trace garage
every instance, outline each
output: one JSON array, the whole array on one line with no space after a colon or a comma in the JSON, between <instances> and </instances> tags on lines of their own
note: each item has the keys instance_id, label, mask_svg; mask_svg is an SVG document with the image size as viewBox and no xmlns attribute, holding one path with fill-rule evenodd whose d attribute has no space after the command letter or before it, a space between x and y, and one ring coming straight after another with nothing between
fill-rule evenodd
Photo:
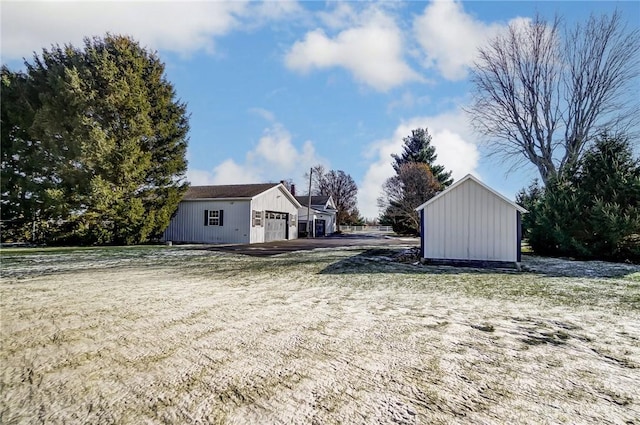
<instances>
[{"instance_id":1,"label":"garage","mask_svg":"<svg viewBox=\"0 0 640 425\"><path fill-rule=\"evenodd\" d=\"M287 225L288 217L288 213L274 212L267 211L265 214L265 242L275 241L282 240L286 240L288 235L287 234L288 227Z\"/></svg>"},{"instance_id":2,"label":"garage","mask_svg":"<svg viewBox=\"0 0 640 425\"><path fill-rule=\"evenodd\" d=\"M298 234L297 223L297 214L301 205L282 183L264 183L258 184L199 186L190 186L179 205L163 236L163 240L179 243L236 244L262 243L269 241L296 239Z\"/></svg>"}]
</instances>

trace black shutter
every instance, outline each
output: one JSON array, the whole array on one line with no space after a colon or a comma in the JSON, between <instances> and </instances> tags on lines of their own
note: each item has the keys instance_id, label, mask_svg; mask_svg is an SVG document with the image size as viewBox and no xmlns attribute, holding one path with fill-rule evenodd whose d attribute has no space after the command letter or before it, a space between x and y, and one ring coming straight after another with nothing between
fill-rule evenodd
<instances>
[{"instance_id":1,"label":"black shutter","mask_svg":"<svg viewBox=\"0 0 640 425\"><path fill-rule=\"evenodd\" d=\"M219 225L222 226L223 226L223 210L219 210Z\"/></svg>"},{"instance_id":2,"label":"black shutter","mask_svg":"<svg viewBox=\"0 0 640 425\"><path fill-rule=\"evenodd\" d=\"M209 211L208 210L204 210L204 226L208 226Z\"/></svg>"},{"instance_id":3,"label":"black shutter","mask_svg":"<svg viewBox=\"0 0 640 425\"><path fill-rule=\"evenodd\" d=\"M517 262L521 262L521 252L522 234L521 213L520 211L517 211L516 222L517 220L517 237L516 241L517 253Z\"/></svg>"}]
</instances>

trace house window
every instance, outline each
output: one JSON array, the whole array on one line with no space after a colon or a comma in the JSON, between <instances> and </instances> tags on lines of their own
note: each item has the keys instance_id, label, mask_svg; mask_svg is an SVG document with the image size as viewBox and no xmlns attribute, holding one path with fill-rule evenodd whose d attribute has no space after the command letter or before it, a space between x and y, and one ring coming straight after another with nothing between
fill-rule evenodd
<instances>
[{"instance_id":1,"label":"house window","mask_svg":"<svg viewBox=\"0 0 640 425\"><path fill-rule=\"evenodd\" d=\"M253 210L252 214L252 224L254 227L261 226L262 226L262 211Z\"/></svg>"},{"instance_id":2,"label":"house window","mask_svg":"<svg viewBox=\"0 0 640 425\"><path fill-rule=\"evenodd\" d=\"M219 224L219 210L210 210L209 213L209 225L214 226L218 226Z\"/></svg>"},{"instance_id":3,"label":"house window","mask_svg":"<svg viewBox=\"0 0 640 425\"><path fill-rule=\"evenodd\" d=\"M295 214L291 214L293 215L290 215L290 226L296 227L297 225L297 216Z\"/></svg>"},{"instance_id":4,"label":"house window","mask_svg":"<svg viewBox=\"0 0 640 425\"><path fill-rule=\"evenodd\" d=\"M204 210L204 226L223 226L223 210Z\"/></svg>"}]
</instances>

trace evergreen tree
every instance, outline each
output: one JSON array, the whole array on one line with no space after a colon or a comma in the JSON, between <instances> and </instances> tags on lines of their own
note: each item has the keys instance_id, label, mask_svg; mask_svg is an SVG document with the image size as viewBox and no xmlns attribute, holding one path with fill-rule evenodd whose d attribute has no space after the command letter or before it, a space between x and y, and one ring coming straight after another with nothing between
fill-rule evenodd
<instances>
[{"instance_id":1,"label":"evergreen tree","mask_svg":"<svg viewBox=\"0 0 640 425\"><path fill-rule=\"evenodd\" d=\"M582 198L581 203L587 212L587 220L582 243L586 246L589 252L602 258L615 259L631 259L640 260L640 159L634 159L629 140L622 137L615 137L605 134L597 139L594 147L585 153L577 179Z\"/></svg>"},{"instance_id":2,"label":"evergreen tree","mask_svg":"<svg viewBox=\"0 0 640 425\"><path fill-rule=\"evenodd\" d=\"M410 136L403 138L404 143L402 155L392 154L394 170L398 173L401 166L407 163L423 163L428 165L433 175L444 189L454 181L451 177L451 172L445 170L444 166L435 163L437 158L435 151L435 147L431 145L432 138L427 129L418 128L412 131Z\"/></svg>"},{"instance_id":3,"label":"evergreen tree","mask_svg":"<svg viewBox=\"0 0 640 425\"><path fill-rule=\"evenodd\" d=\"M2 195L1 207L2 233L3 240L15 240L20 239L33 240L32 229L42 203L40 188L47 186L42 172L48 168L44 157L38 148L38 142L30 139L28 131L37 107L37 94L33 93L26 74L19 72L14 73L3 65L1 72L0 107L1 119L0 126L1 136L0 159L0 191Z\"/></svg>"},{"instance_id":4,"label":"evergreen tree","mask_svg":"<svg viewBox=\"0 0 640 425\"><path fill-rule=\"evenodd\" d=\"M384 210L380 218L381 224L391 225L396 233L409 234L418 234L420 226L417 214L414 209L448 186L453 182L450 171L446 171L444 167L435 163L437 158L435 147L431 145L432 138L427 129L418 128L412 131L410 136L404 138L403 152L399 155L392 154L393 161L392 165L397 175L387 179L383 187L383 196L378 199L378 206Z\"/></svg>"},{"instance_id":5,"label":"evergreen tree","mask_svg":"<svg viewBox=\"0 0 640 425\"><path fill-rule=\"evenodd\" d=\"M634 159L628 138L612 137L606 134L599 137L592 148L586 152L574 171L563 177L550 180L542 195L528 205L530 217L529 242L536 253L618 261L640 261L640 160Z\"/></svg>"},{"instance_id":6,"label":"evergreen tree","mask_svg":"<svg viewBox=\"0 0 640 425\"><path fill-rule=\"evenodd\" d=\"M539 181L536 177L527 189L523 188L516 195L516 203L530 212L523 215L522 218L522 234L523 238L529 238L530 234L529 233L535 221L534 212L535 207L540 201L544 195L544 186L541 186Z\"/></svg>"},{"instance_id":7,"label":"evergreen tree","mask_svg":"<svg viewBox=\"0 0 640 425\"><path fill-rule=\"evenodd\" d=\"M49 208L41 209L37 218L47 242L72 243L105 243L128 244L144 242L160 235L167 225L185 189L184 179L188 121L185 105L176 101L173 86L164 78L164 66L155 54L149 52L128 37L108 35L104 38L86 39L82 50L69 46L46 49L27 66L26 85L37 94L38 102L32 116L19 112L16 117L7 117L12 127L26 130L24 137L33 151L24 157L18 156L23 168L35 157L43 164L42 175L26 177L36 186L30 196ZM20 102L8 101L10 111ZM3 145L11 141L3 132ZM27 204L18 203L23 210ZM6 173L16 174L7 168Z\"/></svg>"}]
</instances>

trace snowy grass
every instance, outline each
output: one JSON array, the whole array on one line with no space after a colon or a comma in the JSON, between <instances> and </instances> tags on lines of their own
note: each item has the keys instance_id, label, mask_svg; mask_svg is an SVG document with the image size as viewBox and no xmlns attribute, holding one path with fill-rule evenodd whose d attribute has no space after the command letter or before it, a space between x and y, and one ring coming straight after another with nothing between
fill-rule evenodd
<instances>
[{"instance_id":1,"label":"snowy grass","mask_svg":"<svg viewBox=\"0 0 640 425\"><path fill-rule=\"evenodd\" d=\"M525 257L525 272L418 266L391 261L397 250L374 248L327 249L257 258L181 247L146 247L138 249L19 253L3 250L0 306L2 315L0 359L0 423L406 423L640 423L640 268L632 266Z\"/></svg>"}]
</instances>

